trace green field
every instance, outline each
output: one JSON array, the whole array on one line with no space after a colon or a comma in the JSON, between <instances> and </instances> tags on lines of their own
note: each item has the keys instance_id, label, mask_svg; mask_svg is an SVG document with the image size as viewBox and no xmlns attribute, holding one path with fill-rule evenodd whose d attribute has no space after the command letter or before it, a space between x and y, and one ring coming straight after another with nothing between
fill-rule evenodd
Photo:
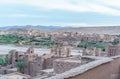
<instances>
[{"instance_id":1,"label":"green field","mask_svg":"<svg viewBox=\"0 0 120 79\"><path fill-rule=\"evenodd\" d=\"M17 42L27 39L25 37L21 36L14 35L10 34L6 35L0 35L0 43L10 44L14 44L19 43Z\"/></svg>"},{"instance_id":2,"label":"green field","mask_svg":"<svg viewBox=\"0 0 120 79\"><path fill-rule=\"evenodd\" d=\"M39 40L34 38L37 38L33 36L34 37L29 37L22 35L15 35L10 34L6 35L0 35L0 43L3 44L17 44L22 41L26 41L21 44L26 45L33 45L34 44L36 46L46 46L50 47L55 46L59 46L61 45L54 43L56 42L50 41L52 40L48 37L49 38L42 38Z\"/></svg>"},{"instance_id":3,"label":"green field","mask_svg":"<svg viewBox=\"0 0 120 79\"><path fill-rule=\"evenodd\" d=\"M108 44L109 43L101 42L91 42L83 41L78 45L78 47L91 48L96 47L97 48L101 48L104 52L106 48L107 48Z\"/></svg>"}]
</instances>

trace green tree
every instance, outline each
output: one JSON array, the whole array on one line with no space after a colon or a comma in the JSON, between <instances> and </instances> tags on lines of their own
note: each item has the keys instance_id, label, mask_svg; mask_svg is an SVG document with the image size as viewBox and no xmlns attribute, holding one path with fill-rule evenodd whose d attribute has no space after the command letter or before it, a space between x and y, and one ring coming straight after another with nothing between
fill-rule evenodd
<instances>
[{"instance_id":1,"label":"green tree","mask_svg":"<svg viewBox=\"0 0 120 79\"><path fill-rule=\"evenodd\" d=\"M0 59L0 65L6 65L8 62L8 56L6 54L4 57L3 55Z\"/></svg>"},{"instance_id":2,"label":"green tree","mask_svg":"<svg viewBox=\"0 0 120 79\"><path fill-rule=\"evenodd\" d=\"M24 63L22 59L18 58L16 64L16 65L19 69L21 73L23 69L25 64Z\"/></svg>"},{"instance_id":3,"label":"green tree","mask_svg":"<svg viewBox=\"0 0 120 79\"><path fill-rule=\"evenodd\" d=\"M119 39L115 39L112 43L114 45L120 44L119 43Z\"/></svg>"}]
</instances>

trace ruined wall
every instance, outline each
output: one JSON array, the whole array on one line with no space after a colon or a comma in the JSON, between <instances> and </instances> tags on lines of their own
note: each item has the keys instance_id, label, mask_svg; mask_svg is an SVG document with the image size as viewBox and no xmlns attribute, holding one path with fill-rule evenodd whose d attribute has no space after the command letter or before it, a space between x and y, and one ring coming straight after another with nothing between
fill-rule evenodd
<instances>
[{"instance_id":1,"label":"ruined wall","mask_svg":"<svg viewBox=\"0 0 120 79\"><path fill-rule=\"evenodd\" d=\"M49 69L53 68L53 62L56 58L57 59L62 57L54 57L46 59L45 59L43 63L43 69Z\"/></svg>"}]
</instances>

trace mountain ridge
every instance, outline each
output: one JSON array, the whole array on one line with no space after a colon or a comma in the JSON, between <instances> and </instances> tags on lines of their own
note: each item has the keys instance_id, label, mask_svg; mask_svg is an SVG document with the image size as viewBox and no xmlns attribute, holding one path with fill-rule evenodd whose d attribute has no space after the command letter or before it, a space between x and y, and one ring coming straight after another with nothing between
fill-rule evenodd
<instances>
[{"instance_id":1,"label":"mountain ridge","mask_svg":"<svg viewBox=\"0 0 120 79\"><path fill-rule=\"evenodd\" d=\"M57 26L45 26L39 25L35 26L29 25L25 25L27 26L12 26L0 27L0 30L13 30L13 31L20 28L21 29L25 29L34 28L43 30L47 31L58 32L76 32L87 33L90 34L88 33L92 34L90 33L104 34L120 34L120 26L103 26L99 27L101 26L95 27L96 26L88 27L75 27L69 26L65 27Z\"/></svg>"}]
</instances>

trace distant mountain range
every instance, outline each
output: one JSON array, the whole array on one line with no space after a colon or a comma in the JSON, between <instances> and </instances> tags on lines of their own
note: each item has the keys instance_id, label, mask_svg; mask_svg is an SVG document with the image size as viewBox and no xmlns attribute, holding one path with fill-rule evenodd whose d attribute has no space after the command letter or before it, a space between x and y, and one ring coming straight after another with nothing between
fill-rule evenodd
<instances>
[{"instance_id":1,"label":"distant mountain range","mask_svg":"<svg viewBox=\"0 0 120 79\"><path fill-rule=\"evenodd\" d=\"M0 30L11 30L12 28L12 31L18 29L28 29L29 31L29 28L33 28L43 30L48 30L46 31L50 30L49 31L64 32L79 32L91 34L90 33L105 34L120 34L120 26L103 26L99 27L101 26L97 27L74 27L70 26L72 27L68 27L54 26L45 26L39 25L35 26L27 25L25 26L12 26L0 27Z\"/></svg>"},{"instance_id":2,"label":"distant mountain range","mask_svg":"<svg viewBox=\"0 0 120 79\"><path fill-rule=\"evenodd\" d=\"M27 26L10 26L0 27L0 30L6 30L11 29L24 28L36 28L49 30L58 29L62 27L58 26L45 26L39 25L35 26L29 25L25 25Z\"/></svg>"}]
</instances>

